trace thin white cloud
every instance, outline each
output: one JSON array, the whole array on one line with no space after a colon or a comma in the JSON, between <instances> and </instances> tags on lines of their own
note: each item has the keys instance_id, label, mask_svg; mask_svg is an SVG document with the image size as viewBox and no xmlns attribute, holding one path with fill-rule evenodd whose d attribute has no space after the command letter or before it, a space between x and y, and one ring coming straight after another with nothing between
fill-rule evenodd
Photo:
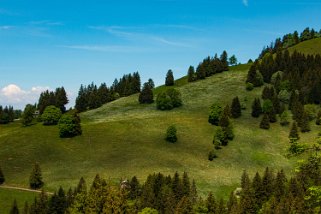
<instances>
[{"instance_id":1,"label":"thin white cloud","mask_svg":"<svg viewBox=\"0 0 321 214\"><path fill-rule=\"evenodd\" d=\"M10 29L14 28L14 26L4 25L2 26L0 26L0 30L10 30Z\"/></svg>"},{"instance_id":2,"label":"thin white cloud","mask_svg":"<svg viewBox=\"0 0 321 214\"><path fill-rule=\"evenodd\" d=\"M153 43L171 46L180 47L191 47L191 45L190 44L174 41L172 41L166 38L147 33L144 33L145 29L141 27L133 27L111 26L90 26L89 29L100 30L105 31L111 35L124 39L133 41L137 42L141 42L145 44L148 42ZM177 25L178 26L174 26L182 28L187 26L181 26ZM170 27L174 27L172 24L171 26L167 26Z\"/></svg>"},{"instance_id":3,"label":"thin white cloud","mask_svg":"<svg viewBox=\"0 0 321 214\"><path fill-rule=\"evenodd\" d=\"M60 26L65 25L61 22L57 22L49 20L40 20L38 21L32 21L28 23L31 25L38 25L53 26Z\"/></svg>"},{"instance_id":4,"label":"thin white cloud","mask_svg":"<svg viewBox=\"0 0 321 214\"><path fill-rule=\"evenodd\" d=\"M248 0L242 0L243 5L247 7L248 7L248 3L249 5Z\"/></svg>"},{"instance_id":5,"label":"thin white cloud","mask_svg":"<svg viewBox=\"0 0 321 214\"><path fill-rule=\"evenodd\" d=\"M140 47L128 46L122 46L96 45L66 45L62 46L59 46L65 48L83 50L87 51L106 52L113 52L124 53L143 52L149 51L150 49Z\"/></svg>"},{"instance_id":6,"label":"thin white cloud","mask_svg":"<svg viewBox=\"0 0 321 214\"><path fill-rule=\"evenodd\" d=\"M0 105L11 105L15 107L16 108L20 108L22 109L25 105L29 103L32 104L38 101L39 96L41 92L51 89L47 86L45 87L41 86L37 86L33 87L29 90L24 90L16 84L9 84L1 89L0 92L0 98L1 102Z\"/></svg>"}]
</instances>

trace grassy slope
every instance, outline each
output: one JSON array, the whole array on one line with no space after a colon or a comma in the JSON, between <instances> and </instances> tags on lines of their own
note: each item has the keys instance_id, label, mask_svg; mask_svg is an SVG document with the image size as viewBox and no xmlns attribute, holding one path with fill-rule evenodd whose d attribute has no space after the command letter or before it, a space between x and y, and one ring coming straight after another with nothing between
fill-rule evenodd
<instances>
[{"instance_id":1,"label":"grassy slope","mask_svg":"<svg viewBox=\"0 0 321 214\"><path fill-rule=\"evenodd\" d=\"M97 172L104 177L115 181L135 175L144 180L148 174L155 172L169 173L188 171L191 177L196 179L199 187L202 192L212 191L221 196L236 187L242 172L245 168L253 174L257 170L261 171L267 166L283 168L289 173L292 168L294 160L289 160L283 157L287 146L289 127L282 127L278 124L273 124L270 131L258 129L259 119L255 119L250 116L250 108L253 98L260 95L262 89L256 89L251 92L246 92L244 86L247 70L247 66L241 66L224 73L218 74L205 80L187 84L185 78L179 80L179 89L183 95L184 105L180 108L165 112L156 110L155 104L149 105L139 105L137 101L138 94L115 101L95 110L81 114L83 125L83 135L72 139L59 139L57 127L45 127L39 124L24 129L17 123L6 126L1 126L0 139L0 163L6 176L9 185L27 186L29 174L35 161L40 161L47 190L53 190L59 186L68 187L76 184L81 176L85 177L90 183ZM237 95L248 107L240 119L234 120L236 139L217 153L220 157L212 162L207 161L207 155L212 146L212 140L215 127L210 125L207 121L209 106L216 101L226 104L231 102L232 98ZM169 124L177 124L179 141L175 144L169 144L164 141L164 133ZM311 134L302 134L302 140L307 141L313 140L317 134L317 130L314 126Z\"/></svg>"},{"instance_id":2,"label":"grassy slope","mask_svg":"<svg viewBox=\"0 0 321 214\"><path fill-rule=\"evenodd\" d=\"M25 201L27 201L29 205L32 203L37 193L29 192L14 190L4 189L0 189L0 213L9 213L14 200L15 199L17 200L18 208L19 206L19 211L22 212L24 205Z\"/></svg>"},{"instance_id":3,"label":"grassy slope","mask_svg":"<svg viewBox=\"0 0 321 214\"><path fill-rule=\"evenodd\" d=\"M321 38L318 38L314 39L302 42L297 45L290 48L289 49L290 52L294 52L294 50L296 50L303 53L307 55L308 54L312 55L321 54Z\"/></svg>"}]
</instances>

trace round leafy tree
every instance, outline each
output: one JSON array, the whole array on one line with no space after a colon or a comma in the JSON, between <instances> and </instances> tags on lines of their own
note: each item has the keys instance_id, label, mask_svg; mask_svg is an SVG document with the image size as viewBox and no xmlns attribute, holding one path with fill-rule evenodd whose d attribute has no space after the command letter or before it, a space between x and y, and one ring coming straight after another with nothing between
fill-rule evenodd
<instances>
[{"instance_id":1,"label":"round leafy tree","mask_svg":"<svg viewBox=\"0 0 321 214\"><path fill-rule=\"evenodd\" d=\"M168 127L166 134L166 141L173 143L175 143L177 140L177 135L176 137L177 130L175 126L173 125L172 125Z\"/></svg>"},{"instance_id":2,"label":"round leafy tree","mask_svg":"<svg viewBox=\"0 0 321 214\"><path fill-rule=\"evenodd\" d=\"M176 107L178 107L182 105L182 101L180 92L178 90L174 89L169 89L165 91L160 93L159 93L156 99L156 105L158 109L163 110L170 110Z\"/></svg>"},{"instance_id":3,"label":"round leafy tree","mask_svg":"<svg viewBox=\"0 0 321 214\"><path fill-rule=\"evenodd\" d=\"M83 134L82 133L80 122L80 118L79 117L75 111L71 112L69 112L61 117L58 124L59 130L59 134L61 138L65 138L72 137L79 135Z\"/></svg>"},{"instance_id":4,"label":"round leafy tree","mask_svg":"<svg viewBox=\"0 0 321 214\"><path fill-rule=\"evenodd\" d=\"M27 126L31 124L34 118L35 107L33 105L27 104L25 107L25 108L22 115L22 124L25 126Z\"/></svg>"},{"instance_id":5,"label":"round leafy tree","mask_svg":"<svg viewBox=\"0 0 321 214\"><path fill-rule=\"evenodd\" d=\"M31 189L37 189L41 188L44 184L44 182L42 180L42 175L40 167L38 163L35 163L35 164L31 173L29 180L29 184Z\"/></svg>"},{"instance_id":6,"label":"round leafy tree","mask_svg":"<svg viewBox=\"0 0 321 214\"><path fill-rule=\"evenodd\" d=\"M45 108L44 112L41 117L42 120L44 125L56 125L58 122L62 114L60 109L52 105Z\"/></svg>"}]
</instances>

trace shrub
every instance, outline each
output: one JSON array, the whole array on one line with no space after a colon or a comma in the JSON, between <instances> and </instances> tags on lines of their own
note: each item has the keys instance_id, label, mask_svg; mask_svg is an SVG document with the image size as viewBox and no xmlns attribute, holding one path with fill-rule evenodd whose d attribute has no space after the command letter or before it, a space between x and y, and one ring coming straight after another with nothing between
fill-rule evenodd
<instances>
[{"instance_id":1,"label":"shrub","mask_svg":"<svg viewBox=\"0 0 321 214\"><path fill-rule=\"evenodd\" d=\"M252 83L248 82L246 84L246 90L248 91L252 91L254 89L254 85Z\"/></svg>"},{"instance_id":2,"label":"shrub","mask_svg":"<svg viewBox=\"0 0 321 214\"><path fill-rule=\"evenodd\" d=\"M288 111L284 111L280 116L280 124L283 126L287 126L289 123L289 116Z\"/></svg>"},{"instance_id":3,"label":"shrub","mask_svg":"<svg viewBox=\"0 0 321 214\"><path fill-rule=\"evenodd\" d=\"M173 143L175 143L177 140L177 135L176 137L177 130L175 126L173 125L172 125L168 127L166 134L166 141Z\"/></svg>"},{"instance_id":4,"label":"shrub","mask_svg":"<svg viewBox=\"0 0 321 214\"><path fill-rule=\"evenodd\" d=\"M216 155L214 150L211 150L208 155L208 160L211 161L213 161L216 157L217 159L217 155Z\"/></svg>"},{"instance_id":5,"label":"shrub","mask_svg":"<svg viewBox=\"0 0 321 214\"><path fill-rule=\"evenodd\" d=\"M73 136L81 135L82 133L79 115L78 117L77 112L73 111L74 112L69 112L63 115L60 119L58 124L59 132L60 137L62 138L75 137Z\"/></svg>"},{"instance_id":6,"label":"shrub","mask_svg":"<svg viewBox=\"0 0 321 214\"><path fill-rule=\"evenodd\" d=\"M222 127L218 127L215 132L213 140L213 144L217 147L218 146L226 146L228 143L228 138L227 134L223 129Z\"/></svg>"},{"instance_id":7,"label":"shrub","mask_svg":"<svg viewBox=\"0 0 321 214\"><path fill-rule=\"evenodd\" d=\"M269 99L265 99L267 100L264 100L262 109L263 113L268 113L272 111L273 109L273 104L271 100Z\"/></svg>"},{"instance_id":8,"label":"shrub","mask_svg":"<svg viewBox=\"0 0 321 214\"><path fill-rule=\"evenodd\" d=\"M308 104L304 106L304 109L307 114L309 121L311 121L315 119L317 115L317 109L316 105L310 104Z\"/></svg>"},{"instance_id":9,"label":"shrub","mask_svg":"<svg viewBox=\"0 0 321 214\"><path fill-rule=\"evenodd\" d=\"M218 104L213 104L210 108L210 112L208 120L208 122L212 124L212 125L216 125L217 126L219 124L220 118L221 115L223 110L222 111L222 107Z\"/></svg>"},{"instance_id":10,"label":"shrub","mask_svg":"<svg viewBox=\"0 0 321 214\"><path fill-rule=\"evenodd\" d=\"M231 107L231 114L233 118L237 118L241 116L241 105L238 97L237 97L233 98L233 99Z\"/></svg>"},{"instance_id":11,"label":"shrub","mask_svg":"<svg viewBox=\"0 0 321 214\"><path fill-rule=\"evenodd\" d=\"M41 117L41 118L43 122L43 125L56 125L58 122L62 114L60 109L52 105L45 108L44 113L43 113Z\"/></svg>"},{"instance_id":12,"label":"shrub","mask_svg":"<svg viewBox=\"0 0 321 214\"><path fill-rule=\"evenodd\" d=\"M182 101L180 92L178 90L174 89L169 89L165 91L158 94L156 101L156 105L158 109L163 110L170 110L176 107L178 107L182 105Z\"/></svg>"}]
</instances>

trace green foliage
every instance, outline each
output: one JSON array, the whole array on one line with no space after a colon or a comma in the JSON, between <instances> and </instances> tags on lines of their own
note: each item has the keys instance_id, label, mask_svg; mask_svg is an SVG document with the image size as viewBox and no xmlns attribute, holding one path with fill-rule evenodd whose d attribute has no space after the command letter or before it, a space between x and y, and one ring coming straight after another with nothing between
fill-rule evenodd
<instances>
[{"instance_id":1,"label":"green foliage","mask_svg":"<svg viewBox=\"0 0 321 214\"><path fill-rule=\"evenodd\" d=\"M58 122L62 114L60 109L52 105L47 107L46 108L41 116L42 122L43 120L43 125L56 125Z\"/></svg>"},{"instance_id":2,"label":"green foliage","mask_svg":"<svg viewBox=\"0 0 321 214\"><path fill-rule=\"evenodd\" d=\"M319 110L316 117L316 125L321 125L321 110Z\"/></svg>"},{"instance_id":3,"label":"green foliage","mask_svg":"<svg viewBox=\"0 0 321 214\"><path fill-rule=\"evenodd\" d=\"M188 75L187 73L188 78L188 82L192 82L196 80L196 76L194 67L192 66L190 66L188 70Z\"/></svg>"},{"instance_id":4,"label":"green foliage","mask_svg":"<svg viewBox=\"0 0 321 214\"><path fill-rule=\"evenodd\" d=\"M14 200L12 207L10 211L10 214L19 214L19 210L18 207L17 202L18 201Z\"/></svg>"},{"instance_id":5,"label":"green foliage","mask_svg":"<svg viewBox=\"0 0 321 214\"><path fill-rule=\"evenodd\" d=\"M214 150L211 150L208 155L208 160L211 161L213 161L216 157L217 159L217 156Z\"/></svg>"},{"instance_id":6,"label":"green foliage","mask_svg":"<svg viewBox=\"0 0 321 214\"><path fill-rule=\"evenodd\" d=\"M318 109L316 105L312 104L306 104L308 105L304 105L304 110L306 113L308 117L309 121L310 121L314 120L317 116Z\"/></svg>"},{"instance_id":7,"label":"green foliage","mask_svg":"<svg viewBox=\"0 0 321 214\"><path fill-rule=\"evenodd\" d=\"M32 122L34 118L35 107L33 105L29 104L28 103L25 107L24 112L23 110L22 120L22 124L25 126L31 125Z\"/></svg>"},{"instance_id":8,"label":"green foliage","mask_svg":"<svg viewBox=\"0 0 321 214\"><path fill-rule=\"evenodd\" d=\"M151 85L147 82L145 83L144 84L142 90L139 96L139 103L144 104L142 103L146 103L149 104L154 102L153 97L153 93Z\"/></svg>"},{"instance_id":9,"label":"green foliage","mask_svg":"<svg viewBox=\"0 0 321 214\"><path fill-rule=\"evenodd\" d=\"M268 114L264 114L264 115L260 123L260 128L263 129L269 129L270 127L270 122Z\"/></svg>"},{"instance_id":10,"label":"green foliage","mask_svg":"<svg viewBox=\"0 0 321 214\"><path fill-rule=\"evenodd\" d=\"M178 90L171 88L173 89L168 89L165 91L158 94L156 101L156 105L158 109L163 110L170 110L176 107L178 107L182 105L182 101L180 92Z\"/></svg>"},{"instance_id":11,"label":"green foliage","mask_svg":"<svg viewBox=\"0 0 321 214\"><path fill-rule=\"evenodd\" d=\"M302 117L300 121L300 124L301 132L307 132L311 131L310 125L309 122L309 117L307 113L305 112L304 112Z\"/></svg>"},{"instance_id":12,"label":"green foliage","mask_svg":"<svg viewBox=\"0 0 321 214\"><path fill-rule=\"evenodd\" d=\"M280 124L283 126L287 126L289 123L289 115L288 111L283 111L281 115L280 116Z\"/></svg>"},{"instance_id":13,"label":"green foliage","mask_svg":"<svg viewBox=\"0 0 321 214\"><path fill-rule=\"evenodd\" d=\"M44 184L44 182L42 180L42 175L40 167L38 163L35 163L29 178L29 185L31 189L40 189Z\"/></svg>"},{"instance_id":14,"label":"green foliage","mask_svg":"<svg viewBox=\"0 0 321 214\"><path fill-rule=\"evenodd\" d=\"M158 211L157 210L152 208L147 207L145 208L140 212L137 214L158 214Z\"/></svg>"},{"instance_id":15,"label":"green foliage","mask_svg":"<svg viewBox=\"0 0 321 214\"><path fill-rule=\"evenodd\" d=\"M229 65L234 66L232 65L237 65L238 61L235 55L232 55L229 59Z\"/></svg>"},{"instance_id":16,"label":"green foliage","mask_svg":"<svg viewBox=\"0 0 321 214\"><path fill-rule=\"evenodd\" d=\"M252 91L254 89L254 85L252 83L248 82L246 84L246 90L248 91Z\"/></svg>"},{"instance_id":17,"label":"green foliage","mask_svg":"<svg viewBox=\"0 0 321 214\"><path fill-rule=\"evenodd\" d=\"M215 147L226 146L228 143L228 138L227 134L222 127L218 127L215 131L213 139L213 143Z\"/></svg>"},{"instance_id":18,"label":"green foliage","mask_svg":"<svg viewBox=\"0 0 321 214\"><path fill-rule=\"evenodd\" d=\"M167 75L166 73L165 85L168 86L173 86L174 84L174 78L172 70L168 70Z\"/></svg>"},{"instance_id":19,"label":"green foliage","mask_svg":"<svg viewBox=\"0 0 321 214\"><path fill-rule=\"evenodd\" d=\"M289 139L292 140L298 140L300 139L298 131L297 123L294 121L292 124L292 125L289 135Z\"/></svg>"},{"instance_id":20,"label":"green foliage","mask_svg":"<svg viewBox=\"0 0 321 214\"><path fill-rule=\"evenodd\" d=\"M241 106L238 96L234 98L233 97L231 108L231 116L234 118L239 118L241 115Z\"/></svg>"},{"instance_id":21,"label":"green foliage","mask_svg":"<svg viewBox=\"0 0 321 214\"><path fill-rule=\"evenodd\" d=\"M0 168L0 185L1 185L5 182L5 178L1 168L1 165Z\"/></svg>"},{"instance_id":22,"label":"green foliage","mask_svg":"<svg viewBox=\"0 0 321 214\"><path fill-rule=\"evenodd\" d=\"M82 134L82 131L80 122L80 118L75 110L62 115L62 116L59 121L58 125L59 131L59 136L62 138L67 138L76 136Z\"/></svg>"},{"instance_id":23,"label":"green foliage","mask_svg":"<svg viewBox=\"0 0 321 214\"><path fill-rule=\"evenodd\" d=\"M288 150L289 154L292 155L299 155L305 152L306 151L306 147L302 144L298 143L295 139L293 140L292 141Z\"/></svg>"},{"instance_id":24,"label":"green foliage","mask_svg":"<svg viewBox=\"0 0 321 214\"><path fill-rule=\"evenodd\" d=\"M213 104L210 108L210 112L208 120L208 122L212 124L212 125L216 125L217 126L219 124L220 118L221 115L223 110L221 106L220 105L216 103L217 104Z\"/></svg>"},{"instance_id":25,"label":"green foliage","mask_svg":"<svg viewBox=\"0 0 321 214\"><path fill-rule=\"evenodd\" d=\"M261 103L259 98L255 98L252 104L252 111L251 113L252 117L256 117L255 118L259 117L262 112L262 108Z\"/></svg>"},{"instance_id":26,"label":"green foliage","mask_svg":"<svg viewBox=\"0 0 321 214\"><path fill-rule=\"evenodd\" d=\"M273 109L273 104L271 100L269 99L267 99L263 101L263 105L262 109L263 113L270 113Z\"/></svg>"},{"instance_id":27,"label":"green foliage","mask_svg":"<svg viewBox=\"0 0 321 214\"><path fill-rule=\"evenodd\" d=\"M171 143L175 143L177 140L177 130L175 126L174 125L170 125L172 126L169 126L166 132L166 139L165 137L166 141L167 141Z\"/></svg>"},{"instance_id":28,"label":"green foliage","mask_svg":"<svg viewBox=\"0 0 321 214\"><path fill-rule=\"evenodd\" d=\"M6 106L3 108L0 104L0 124L7 124L13 122L15 118L15 111L12 106Z\"/></svg>"},{"instance_id":29,"label":"green foliage","mask_svg":"<svg viewBox=\"0 0 321 214\"><path fill-rule=\"evenodd\" d=\"M290 93L286 90L281 90L278 95L278 97L281 102L285 104L288 104L290 99Z\"/></svg>"}]
</instances>

